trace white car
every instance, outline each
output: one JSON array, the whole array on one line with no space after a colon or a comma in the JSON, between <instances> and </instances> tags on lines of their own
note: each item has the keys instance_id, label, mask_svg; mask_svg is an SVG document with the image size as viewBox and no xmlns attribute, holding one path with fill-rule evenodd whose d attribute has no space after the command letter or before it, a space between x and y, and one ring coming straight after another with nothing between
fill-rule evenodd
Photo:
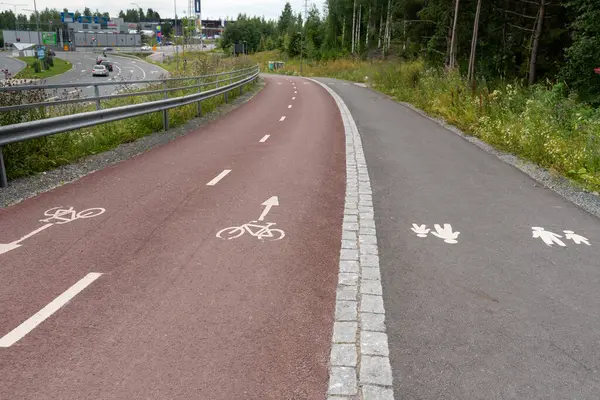
<instances>
[{"instance_id":1,"label":"white car","mask_svg":"<svg viewBox=\"0 0 600 400\"><path fill-rule=\"evenodd\" d=\"M98 65L94 65L92 69L92 75L95 76L104 76L108 77L109 75L109 71L104 65L100 64Z\"/></svg>"},{"instance_id":2,"label":"white car","mask_svg":"<svg viewBox=\"0 0 600 400\"><path fill-rule=\"evenodd\" d=\"M143 51L150 51L153 49L149 46L142 46L141 49Z\"/></svg>"}]
</instances>

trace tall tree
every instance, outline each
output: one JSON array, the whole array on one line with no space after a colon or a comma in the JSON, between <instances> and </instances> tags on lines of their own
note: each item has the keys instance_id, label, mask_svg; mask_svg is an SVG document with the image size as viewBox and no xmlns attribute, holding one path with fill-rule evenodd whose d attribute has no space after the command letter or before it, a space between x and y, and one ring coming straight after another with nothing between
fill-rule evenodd
<instances>
[{"instance_id":1,"label":"tall tree","mask_svg":"<svg viewBox=\"0 0 600 400\"><path fill-rule=\"evenodd\" d=\"M454 12L452 29L450 46L449 53L449 62L448 67L452 69L457 66L456 57L457 45L458 41L456 35L457 37L457 25L459 13L459 6L460 0L455 0L455 7Z\"/></svg>"},{"instance_id":2,"label":"tall tree","mask_svg":"<svg viewBox=\"0 0 600 400\"><path fill-rule=\"evenodd\" d=\"M290 28L292 28L294 24L294 17L290 2L286 2L283 10L278 22L277 29L280 35L285 35L283 34L289 33Z\"/></svg>"},{"instance_id":3,"label":"tall tree","mask_svg":"<svg viewBox=\"0 0 600 400\"><path fill-rule=\"evenodd\" d=\"M600 8L597 1L593 0L570 0L567 4L568 10L572 12L576 15L574 21L570 27L573 33L573 44L567 49L566 56L566 64L562 70L562 77L571 84L573 88L577 89L584 100L600 105L600 75L594 74L594 68L600 68Z\"/></svg>"},{"instance_id":4,"label":"tall tree","mask_svg":"<svg viewBox=\"0 0 600 400\"><path fill-rule=\"evenodd\" d=\"M475 64L476 50L478 38L479 21L480 17L481 6L482 0L477 0L477 7L474 21L472 41L471 42L471 49L470 53L469 62L468 73L467 78L473 86L475 79Z\"/></svg>"},{"instance_id":5,"label":"tall tree","mask_svg":"<svg viewBox=\"0 0 600 400\"><path fill-rule=\"evenodd\" d=\"M544 22L545 10L545 0L539 0L539 8L538 15L536 21L536 25L533 38L533 41L530 58L529 73L528 83L531 85L535 82L536 76L536 69L538 52L540 40Z\"/></svg>"}]
</instances>

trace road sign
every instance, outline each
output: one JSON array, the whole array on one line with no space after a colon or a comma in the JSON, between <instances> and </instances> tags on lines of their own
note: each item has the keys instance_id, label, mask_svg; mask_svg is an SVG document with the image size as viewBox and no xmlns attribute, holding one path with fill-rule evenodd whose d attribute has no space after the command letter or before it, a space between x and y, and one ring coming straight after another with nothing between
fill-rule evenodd
<instances>
[{"instance_id":1,"label":"road sign","mask_svg":"<svg viewBox=\"0 0 600 400\"><path fill-rule=\"evenodd\" d=\"M65 12L61 12L61 22L65 23L69 23L74 22L74 13Z\"/></svg>"},{"instance_id":2,"label":"road sign","mask_svg":"<svg viewBox=\"0 0 600 400\"><path fill-rule=\"evenodd\" d=\"M43 48L39 48L37 54L39 59L44 59L45 55L45 50Z\"/></svg>"},{"instance_id":3,"label":"road sign","mask_svg":"<svg viewBox=\"0 0 600 400\"><path fill-rule=\"evenodd\" d=\"M48 45L56 45L57 43L57 36L55 32L43 32L42 35L42 40L43 44Z\"/></svg>"},{"instance_id":4,"label":"road sign","mask_svg":"<svg viewBox=\"0 0 600 400\"><path fill-rule=\"evenodd\" d=\"M195 13L197 14L201 12L201 0L195 0Z\"/></svg>"}]
</instances>

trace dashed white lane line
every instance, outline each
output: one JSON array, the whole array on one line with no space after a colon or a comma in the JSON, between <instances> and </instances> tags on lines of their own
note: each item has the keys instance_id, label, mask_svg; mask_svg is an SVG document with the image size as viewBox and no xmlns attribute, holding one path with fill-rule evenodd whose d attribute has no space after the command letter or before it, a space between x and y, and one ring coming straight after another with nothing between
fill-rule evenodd
<instances>
[{"instance_id":1,"label":"dashed white lane line","mask_svg":"<svg viewBox=\"0 0 600 400\"><path fill-rule=\"evenodd\" d=\"M91 85L89 86L85 87L87 88L92 88L94 86Z\"/></svg>"},{"instance_id":2,"label":"dashed white lane line","mask_svg":"<svg viewBox=\"0 0 600 400\"><path fill-rule=\"evenodd\" d=\"M295 100L296 98L297 97L292 97L292 100Z\"/></svg>"},{"instance_id":3,"label":"dashed white lane line","mask_svg":"<svg viewBox=\"0 0 600 400\"><path fill-rule=\"evenodd\" d=\"M297 91L294 91L294 94L297 94Z\"/></svg>"},{"instance_id":4,"label":"dashed white lane line","mask_svg":"<svg viewBox=\"0 0 600 400\"><path fill-rule=\"evenodd\" d=\"M292 107L292 105L288 105L288 109L291 109Z\"/></svg>"},{"instance_id":5,"label":"dashed white lane line","mask_svg":"<svg viewBox=\"0 0 600 400\"><path fill-rule=\"evenodd\" d=\"M215 185L227 175L232 171L227 169L223 171L213 179L205 185L209 186L213 186Z\"/></svg>"},{"instance_id":6,"label":"dashed white lane line","mask_svg":"<svg viewBox=\"0 0 600 400\"><path fill-rule=\"evenodd\" d=\"M282 116L279 121L281 122L285 120L286 118L286 116Z\"/></svg>"},{"instance_id":7,"label":"dashed white lane line","mask_svg":"<svg viewBox=\"0 0 600 400\"><path fill-rule=\"evenodd\" d=\"M18 341L34 329L40 324L65 305L73 298L102 275L102 273L89 273L84 277L47 305L38 312L0 339L0 347L9 347Z\"/></svg>"},{"instance_id":8,"label":"dashed white lane line","mask_svg":"<svg viewBox=\"0 0 600 400\"><path fill-rule=\"evenodd\" d=\"M270 136L271 135L266 135L258 142L262 143L266 142L266 141Z\"/></svg>"}]
</instances>

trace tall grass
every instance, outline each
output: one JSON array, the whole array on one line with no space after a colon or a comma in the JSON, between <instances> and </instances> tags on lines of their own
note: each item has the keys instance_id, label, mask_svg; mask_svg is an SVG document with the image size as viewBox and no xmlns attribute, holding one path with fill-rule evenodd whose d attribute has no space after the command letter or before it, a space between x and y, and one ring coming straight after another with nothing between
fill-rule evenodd
<instances>
[{"instance_id":1,"label":"tall grass","mask_svg":"<svg viewBox=\"0 0 600 400\"><path fill-rule=\"evenodd\" d=\"M517 155L574 180L590 191L600 191L600 110L578 101L574 96L567 96L564 84L547 82L524 88L519 82L496 82L493 86L479 81L475 91L471 89L465 80L457 73L447 73L440 69L428 68L423 61L399 62L336 60L323 63L306 63L302 72L307 76L325 76L370 83L372 87L398 100L410 103L436 117L440 117L464 131L500 149ZM286 60L286 66L278 73L299 74L299 60ZM271 53L262 56L271 59L277 59L278 54ZM260 56L254 60L265 63Z\"/></svg>"},{"instance_id":2,"label":"tall grass","mask_svg":"<svg viewBox=\"0 0 600 400\"><path fill-rule=\"evenodd\" d=\"M4 149L5 159L9 180L49 170L75 161L85 156L100 153L114 148L123 143L131 142L163 129L162 112L158 112L69 132L7 145ZM3 125L95 110L95 104L70 105L1 113L0 121ZM234 60L211 63L192 59L186 72L177 74L179 77L204 75L211 73L234 70L249 66L248 60ZM197 116L197 104L188 105L168 110L170 128L178 127ZM0 105L15 104L14 93L21 93L17 104L40 102L47 96L43 91L37 90L29 93L23 92L0 93ZM164 93L153 94L107 100L102 102L102 109L163 99ZM196 78L177 82L169 82L169 88L184 87L168 94L170 98L198 92L198 88L186 87L199 82ZM202 113L208 113L214 111L225 102L222 95L202 101ZM147 86L142 89L132 89L123 81L117 92L151 91L164 88L161 84ZM207 78L202 83L210 84L201 90L207 90L215 87L214 82L216 78ZM237 89L228 94L230 101L240 95Z\"/></svg>"}]
</instances>

